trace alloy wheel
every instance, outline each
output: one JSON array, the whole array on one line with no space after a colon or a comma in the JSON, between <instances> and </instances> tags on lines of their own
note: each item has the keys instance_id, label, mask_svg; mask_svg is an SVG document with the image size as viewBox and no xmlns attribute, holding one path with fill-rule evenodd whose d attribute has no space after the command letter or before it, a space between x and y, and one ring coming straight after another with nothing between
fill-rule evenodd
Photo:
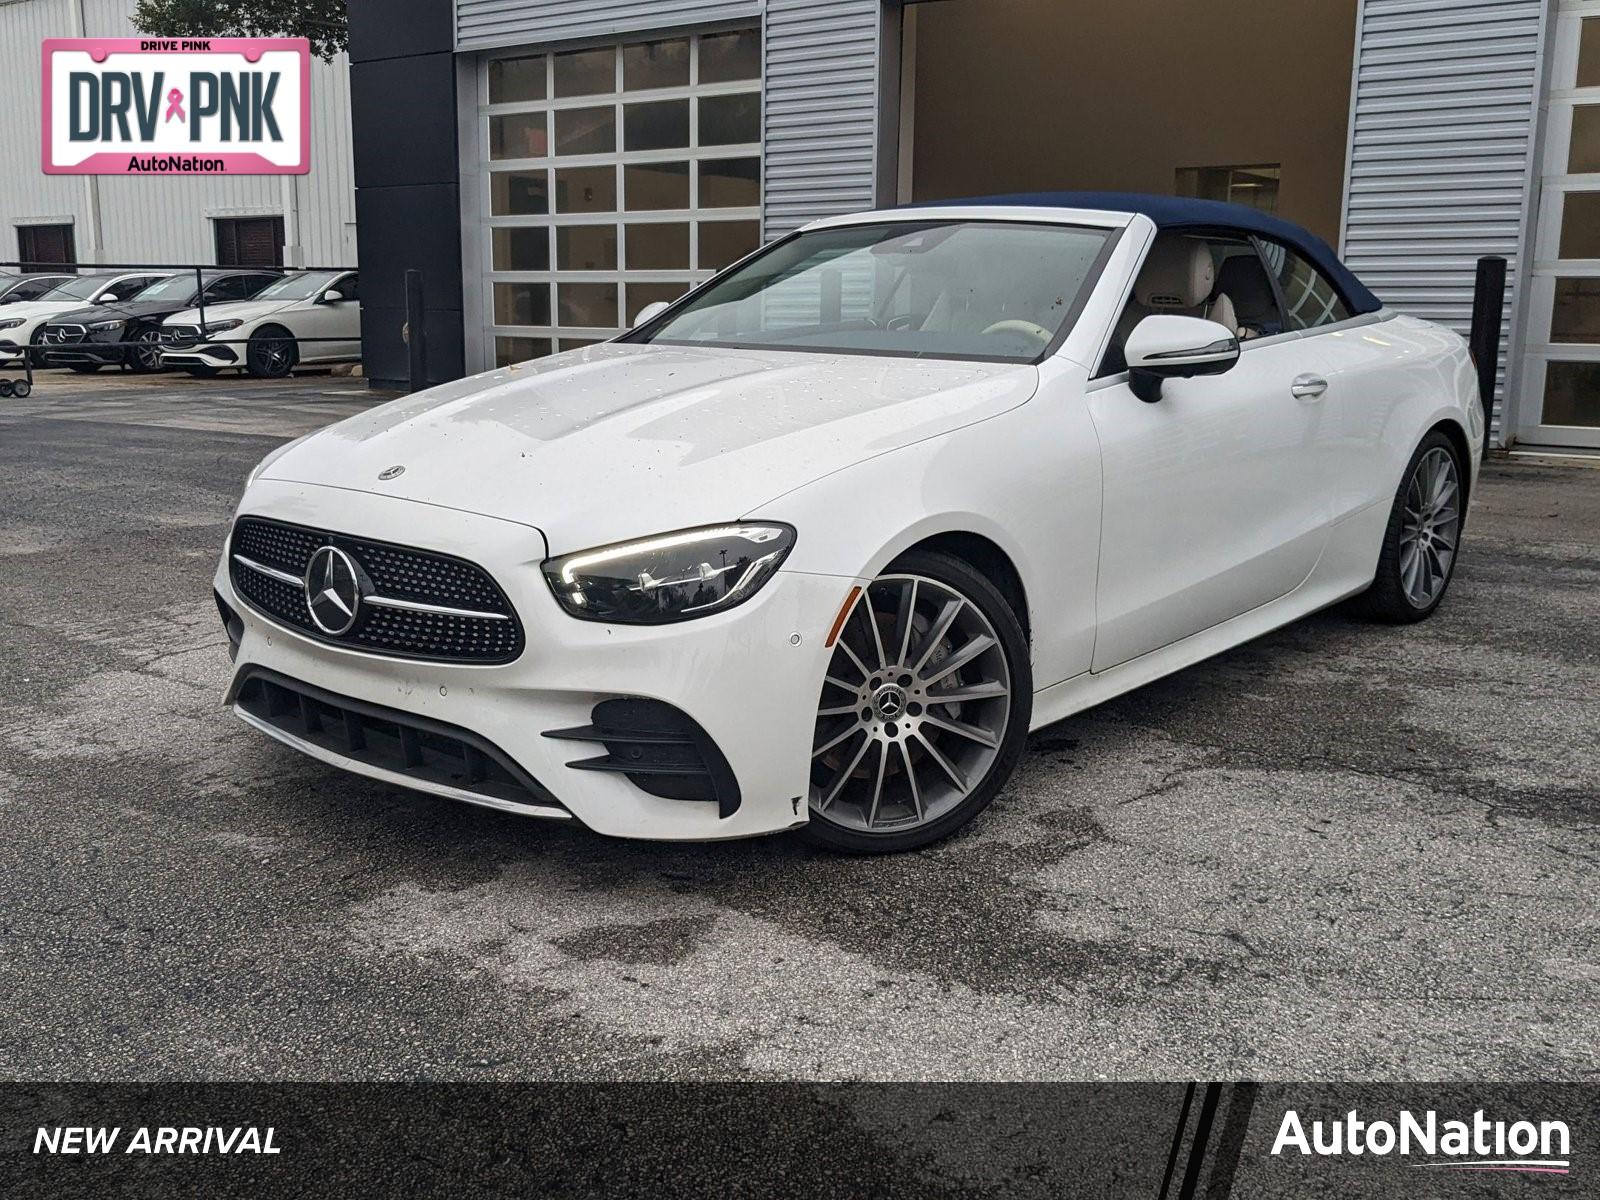
<instances>
[{"instance_id":1,"label":"alloy wheel","mask_svg":"<svg viewBox=\"0 0 1600 1200\"><path fill-rule=\"evenodd\" d=\"M935 822L962 803L983 782L1000 753L1011 712L1011 678L1005 652L992 622L973 601L947 584L918 574L884 575L859 594L839 632L821 696L813 743L810 803L813 818L867 834L897 834Z\"/></svg>"},{"instance_id":2,"label":"alloy wheel","mask_svg":"<svg viewBox=\"0 0 1600 1200\"><path fill-rule=\"evenodd\" d=\"M159 332L154 330L145 330L135 335L133 352L135 369L144 372L155 372L161 369L161 352L159 344Z\"/></svg>"},{"instance_id":3,"label":"alloy wheel","mask_svg":"<svg viewBox=\"0 0 1600 1200\"><path fill-rule=\"evenodd\" d=\"M257 374L270 377L277 377L288 374L292 367L290 343L284 340L262 338L251 342L249 352Z\"/></svg>"},{"instance_id":4,"label":"alloy wheel","mask_svg":"<svg viewBox=\"0 0 1600 1200\"><path fill-rule=\"evenodd\" d=\"M1448 582L1460 535L1459 476L1454 457L1444 448L1435 446L1418 461L1408 485L1402 517L1399 561L1401 585L1409 602L1420 610L1438 600Z\"/></svg>"}]
</instances>

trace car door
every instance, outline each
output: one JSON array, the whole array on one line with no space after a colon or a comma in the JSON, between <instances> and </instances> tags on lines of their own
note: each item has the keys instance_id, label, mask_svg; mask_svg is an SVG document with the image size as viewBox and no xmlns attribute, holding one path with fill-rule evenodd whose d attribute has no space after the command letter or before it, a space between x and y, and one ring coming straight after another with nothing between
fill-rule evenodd
<instances>
[{"instance_id":1,"label":"car door","mask_svg":"<svg viewBox=\"0 0 1600 1200\"><path fill-rule=\"evenodd\" d=\"M319 294L318 299L299 302L291 311L297 332L301 337L320 339L301 343L301 361L328 361L346 359L359 355L359 307L355 299L356 276L353 272L338 277ZM327 293L335 291L341 295L341 300L331 301L326 299Z\"/></svg>"},{"instance_id":2,"label":"car door","mask_svg":"<svg viewBox=\"0 0 1600 1200\"><path fill-rule=\"evenodd\" d=\"M1319 395L1305 387L1308 365L1299 334L1258 319L1256 326L1241 330L1241 353L1235 367L1220 375L1167 381L1160 400L1146 404L1131 392L1125 372L1092 383L1088 405L1101 443L1104 481L1094 671L1101 671L1190 636L1280 597L1302 584L1316 564L1327 539L1330 510L1326 472L1327 418ZM1238 240L1230 240L1218 255L1242 253Z\"/></svg>"},{"instance_id":3,"label":"car door","mask_svg":"<svg viewBox=\"0 0 1600 1200\"><path fill-rule=\"evenodd\" d=\"M360 358L360 323L359 278L357 273L351 272L334 283L331 288L341 293L342 299L323 306L330 311L329 322L333 330L333 335L345 340L328 344L327 355L331 358L347 359Z\"/></svg>"},{"instance_id":4,"label":"car door","mask_svg":"<svg viewBox=\"0 0 1600 1200\"><path fill-rule=\"evenodd\" d=\"M1333 282L1306 259L1279 243L1261 240L1261 253L1280 295L1288 328L1299 331L1307 368L1329 384L1324 398L1325 471L1330 491L1331 518L1335 523L1377 502L1390 502L1397 479L1384 443L1391 415L1407 391L1403 382L1393 378L1394 365L1408 356L1396 330L1371 328L1369 322L1352 322L1353 314Z\"/></svg>"}]
</instances>

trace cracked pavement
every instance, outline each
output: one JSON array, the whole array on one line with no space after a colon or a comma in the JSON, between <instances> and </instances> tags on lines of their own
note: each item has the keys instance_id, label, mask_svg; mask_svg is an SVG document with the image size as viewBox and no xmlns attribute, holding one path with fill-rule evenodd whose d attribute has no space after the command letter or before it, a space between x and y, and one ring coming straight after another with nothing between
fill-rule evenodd
<instances>
[{"instance_id":1,"label":"cracked pavement","mask_svg":"<svg viewBox=\"0 0 1600 1200\"><path fill-rule=\"evenodd\" d=\"M786 838L696 847L627 843L435 799L339 773L266 740L220 709L229 667L208 584L246 470L275 444L372 402L355 381L309 376L284 383L42 379L32 398L0 402L0 892L0 1077L31 1080L317 1079L1590 1079L1600 1070L1600 469L1495 460L1486 470L1452 593L1434 621L1397 630L1328 611L1037 734L1012 785L968 833L924 853L874 860L831 857Z\"/></svg>"}]
</instances>

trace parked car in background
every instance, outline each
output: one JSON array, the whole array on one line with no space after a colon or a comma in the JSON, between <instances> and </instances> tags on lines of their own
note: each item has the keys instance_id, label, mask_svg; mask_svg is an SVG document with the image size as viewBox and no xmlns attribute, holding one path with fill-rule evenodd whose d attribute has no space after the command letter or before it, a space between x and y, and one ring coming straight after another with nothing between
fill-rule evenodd
<instances>
[{"instance_id":1,"label":"parked car in background","mask_svg":"<svg viewBox=\"0 0 1600 1200\"><path fill-rule=\"evenodd\" d=\"M144 289L128 300L77 309L60 315L47 323L39 338L44 366L66 366L83 373L97 371L101 366L125 364L131 371L146 373L161 370L160 324L166 317L202 302L206 307L250 298L281 277L281 273L256 270L215 270L202 273L203 294L193 272L178 272Z\"/></svg>"},{"instance_id":2,"label":"parked car in background","mask_svg":"<svg viewBox=\"0 0 1600 1200\"><path fill-rule=\"evenodd\" d=\"M357 360L360 355L360 310L356 271L313 270L292 273L279 278L246 301L221 305L206 311L203 327L198 309L177 312L164 321L161 332L162 363L169 367L178 367L203 376L236 366L257 377L274 378L288 375L297 364L325 364Z\"/></svg>"},{"instance_id":3,"label":"parked car in background","mask_svg":"<svg viewBox=\"0 0 1600 1200\"><path fill-rule=\"evenodd\" d=\"M73 277L69 274L30 273L25 274L0 273L0 306L33 300Z\"/></svg>"},{"instance_id":4,"label":"parked car in background","mask_svg":"<svg viewBox=\"0 0 1600 1200\"><path fill-rule=\"evenodd\" d=\"M250 476L214 583L237 668L227 701L257 729L325 762L396 784L622 836L682 840L734 838L798 827L829 847L875 853L928 845L974 818L1011 776L1028 733L1349 597L1384 622L1419 622L1437 609L1452 578L1486 429L1474 368L1464 341L1449 329L1387 309L1314 235L1248 207L1197 200L1091 194L1000 198L829 218L774 242L612 341L462 379L366 412L273 451Z\"/></svg>"},{"instance_id":5,"label":"parked car in background","mask_svg":"<svg viewBox=\"0 0 1600 1200\"><path fill-rule=\"evenodd\" d=\"M38 345L44 326L53 318L88 305L103 305L128 300L148 286L168 276L168 272L143 271L59 277L65 281L34 300L8 305L0 312L0 364L21 361L21 347L31 343Z\"/></svg>"}]
</instances>

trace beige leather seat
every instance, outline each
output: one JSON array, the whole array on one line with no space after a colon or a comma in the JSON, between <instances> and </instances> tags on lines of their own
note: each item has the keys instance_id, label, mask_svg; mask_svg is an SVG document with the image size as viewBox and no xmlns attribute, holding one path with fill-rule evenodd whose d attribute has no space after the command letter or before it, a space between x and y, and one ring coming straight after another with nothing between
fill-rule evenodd
<instances>
[{"instance_id":1,"label":"beige leather seat","mask_svg":"<svg viewBox=\"0 0 1600 1200\"><path fill-rule=\"evenodd\" d=\"M1210 249L1200 240L1174 235L1162 235L1157 238L1135 284L1135 300L1150 313L1171 313L1212 319L1237 333L1238 326L1233 304L1226 294L1211 299L1216 283L1216 268Z\"/></svg>"},{"instance_id":2,"label":"beige leather seat","mask_svg":"<svg viewBox=\"0 0 1600 1200\"><path fill-rule=\"evenodd\" d=\"M1173 233L1162 233L1157 236L1135 282L1132 297L1119 322L1108 357L1107 368L1114 371L1124 368L1123 348L1134 327L1146 316L1159 313L1207 318L1218 322L1237 333L1238 326L1233 304L1227 295L1211 296L1216 283L1216 268L1210 249L1203 241Z\"/></svg>"}]
</instances>

